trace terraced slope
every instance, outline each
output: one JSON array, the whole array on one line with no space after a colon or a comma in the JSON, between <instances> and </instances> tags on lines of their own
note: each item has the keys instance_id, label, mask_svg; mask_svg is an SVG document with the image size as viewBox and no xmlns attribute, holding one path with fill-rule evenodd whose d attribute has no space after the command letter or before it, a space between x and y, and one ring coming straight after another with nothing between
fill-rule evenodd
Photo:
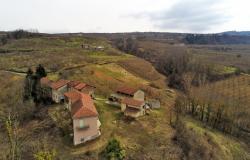
<instances>
[{"instance_id":1,"label":"terraced slope","mask_svg":"<svg viewBox=\"0 0 250 160\"><path fill-rule=\"evenodd\" d=\"M99 154L103 149L111 137L117 137L122 143L127 153L127 157L138 159L142 157L148 159L158 159L172 157L180 158L182 154L181 148L172 141L175 131L169 124L168 110L174 102L175 93L165 93L166 86L164 85L165 77L158 73L150 63L132 56L120 52L113 48L104 40L91 40L77 37L65 38L58 37L56 38L46 38L24 39L12 42L0 48L10 51L10 53L0 54L0 67L1 99L0 104L1 116L5 117L9 110L13 111L18 106L22 107L17 110L29 111L29 114L23 113L19 115L26 120L20 119L20 124L18 127L20 139L25 138L23 150L25 159L32 159L32 152L27 152L24 150L32 150L32 146L37 145L42 142L50 149L55 149L60 159L98 159ZM100 115L102 135L99 139L77 147L73 147L72 143L68 130L70 130L70 121L62 105L42 106L34 106L22 102L22 87L24 74L19 74L26 71L28 67L34 68L40 63L45 66L49 78L55 80L62 78L81 81L97 86L96 92L97 98L95 103ZM149 97L159 98L162 102L162 109L154 111L149 115L141 118L140 120L132 122L127 121L120 112L119 108L105 104L107 96L120 85L126 85L134 87L141 87L146 91ZM82 43L101 45L106 47L104 51L88 50L80 48ZM2 139L0 144L1 152L4 152L8 143L7 139ZM161 87L151 87L153 83L159 83ZM140 64L136 65L129 62L131 61ZM4 129L0 133L5 135ZM151 76L145 74L149 71ZM17 98L18 104L13 100ZM3 97L10 97L7 99Z\"/></svg>"},{"instance_id":2,"label":"terraced slope","mask_svg":"<svg viewBox=\"0 0 250 160\"><path fill-rule=\"evenodd\" d=\"M59 159L68 160L101 159L100 154L110 138L115 137L119 140L126 151L127 159L148 159L159 160L172 159L176 160L185 158L186 156L182 150L183 146L178 144L174 139L176 130L169 125L169 110L173 105L175 101L176 95L175 91L169 89L165 84L166 78L157 72L151 64L143 60L119 51L112 47L106 39L98 38L88 38L73 36L57 37L54 36L50 37L46 37L14 40L3 46L0 46L0 51L8 51L0 54L0 123L0 137L7 137L6 131L4 126L5 118L11 113L18 113L17 123L18 139L22 145L21 153L23 158L27 160L33 159L33 154L41 149L55 150ZM55 80L62 78L81 81L97 86L95 104L100 115L102 136L94 141L76 147L72 146L72 140L70 136L70 120L62 105L40 106L36 106L31 102L23 103L22 98L24 72L30 67L34 69L38 64L42 64L49 73L48 78ZM142 117L137 121L127 121L120 112L120 109L105 103L109 94L120 85L125 85L142 88L150 98L156 98L160 99L162 105L161 109L152 111L149 115ZM8 138L0 138L0 160L7 152L9 147ZM101 45L105 46L104 52L90 49L83 49L80 44ZM225 87L224 92L215 94L221 94L231 91ZM237 143L238 148L245 147L241 143ZM243 84L241 92L246 88ZM246 156L247 151L241 150ZM222 133L220 139L225 136ZM221 144L221 139L217 141Z\"/></svg>"}]
</instances>

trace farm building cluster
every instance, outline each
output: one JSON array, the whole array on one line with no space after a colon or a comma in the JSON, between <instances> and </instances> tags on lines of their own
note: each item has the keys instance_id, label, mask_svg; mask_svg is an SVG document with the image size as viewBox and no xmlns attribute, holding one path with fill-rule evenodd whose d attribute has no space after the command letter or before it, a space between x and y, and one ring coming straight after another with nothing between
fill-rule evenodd
<instances>
[{"instance_id":1,"label":"farm building cluster","mask_svg":"<svg viewBox=\"0 0 250 160\"><path fill-rule=\"evenodd\" d=\"M105 47L101 45L96 46L94 45L86 44L82 44L81 47L82 49L89 50L100 51L104 51Z\"/></svg>"},{"instance_id":2,"label":"farm building cluster","mask_svg":"<svg viewBox=\"0 0 250 160\"><path fill-rule=\"evenodd\" d=\"M150 109L155 108L160 108L160 102L157 100L151 100L145 101L145 94L143 90L127 87L121 87L117 89L116 92L111 94L107 102L109 104L117 106L120 106L121 110L124 114L126 116L134 118L137 118L146 114Z\"/></svg>"},{"instance_id":3,"label":"farm building cluster","mask_svg":"<svg viewBox=\"0 0 250 160\"><path fill-rule=\"evenodd\" d=\"M91 85L78 81L73 81L69 80L61 79L55 82L50 80L46 77L40 79L42 93L44 97L51 98L52 102L64 104L65 108L70 112L73 122L73 140L74 146L95 139L101 135L100 128L101 124L99 120L98 113L94 104L94 93L95 87ZM159 107L160 103L157 101L155 102L145 101L145 94L143 90L127 87L120 87L109 97L107 103L113 105L119 106L124 115L128 117L137 118L144 115L154 106Z\"/></svg>"},{"instance_id":4,"label":"farm building cluster","mask_svg":"<svg viewBox=\"0 0 250 160\"><path fill-rule=\"evenodd\" d=\"M78 81L74 81L66 80L62 79L54 82L45 77L40 80L43 96L51 97L55 103L64 103L65 107L70 111L73 122L73 139L74 145L77 145L99 137L101 135L100 128L101 124L98 117L98 113L95 106L93 101L94 91L95 87Z\"/></svg>"}]
</instances>

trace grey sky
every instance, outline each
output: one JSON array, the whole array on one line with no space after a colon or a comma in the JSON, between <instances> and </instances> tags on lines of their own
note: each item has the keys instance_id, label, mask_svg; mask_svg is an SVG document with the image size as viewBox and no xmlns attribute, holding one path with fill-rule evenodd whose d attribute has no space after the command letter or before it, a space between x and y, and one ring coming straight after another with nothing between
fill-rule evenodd
<instances>
[{"instance_id":1,"label":"grey sky","mask_svg":"<svg viewBox=\"0 0 250 160\"><path fill-rule=\"evenodd\" d=\"M217 26L227 22L230 21L231 15L228 13L222 11L226 9L223 7L219 7L220 4L224 4L218 0L214 1L212 0L208 1L192 0L183 0L174 4L171 8L159 11L153 12L145 12L137 15L140 19L140 17L144 17L149 18L149 20L153 23L155 27L159 29L163 29L163 30L167 28L180 30L183 31L200 32L207 31L211 29L215 26Z\"/></svg>"},{"instance_id":2,"label":"grey sky","mask_svg":"<svg viewBox=\"0 0 250 160\"><path fill-rule=\"evenodd\" d=\"M13 30L18 28L29 29L37 29L41 32L47 32L51 33L60 32L122 32L145 31L159 31L182 32L198 32L202 33L209 32L217 32L229 30L250 30L250 11L248 8L250 4L249 0L125 0L41 0L0 0L0 30Z\"/></svg>"}]
</instances>

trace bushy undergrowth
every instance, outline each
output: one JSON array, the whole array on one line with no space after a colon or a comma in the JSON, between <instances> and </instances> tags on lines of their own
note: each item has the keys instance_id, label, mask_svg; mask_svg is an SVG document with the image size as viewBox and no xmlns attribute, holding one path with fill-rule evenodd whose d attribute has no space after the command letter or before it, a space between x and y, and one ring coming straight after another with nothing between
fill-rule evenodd
<instances>
[{"instance_id":1,"label":"bushy undergrowth","mask_svg":"<svg viewBox=\"0 0 250 160\"><path fill-rule=\"evenodd\" d=\"M108 143L108 144L105 149L103 153L104 157L109 160L123 160L125 157L125 150L123 150L121 146L119 141L116 139L115 138L111 139Z\"/></svg>"},{"instance_id":2,"label":"bushy undergrowth","mask_svg":"<svg viewBox=\"0 0 250 160\"><path fill-rule=\"evenodd\" d=\"M202 135L198 135L197 131L195 129L191 128L187 128L184 123L180 121L177 125L177 133L176 137L178 142L182 148L188 160L209 160L213 159L214 160L220 160L219 151L217 146L211 141L211 137L208 137L210 136L206 134Z\"/></svg>"},{"instance_id":3,"label":"bushy undergrowth","mask_svg":"<svg viewBox=\"0 0 250 160\"><path fill-rule=\"evenodd\" d=\"M192 120L187 117L183 118L177 122L176 128L177 130L176 135L174 138L177 142L182 148L185 155L188 160L233 160L231 159L238 160L246 160L250 158L250 155L247 150L247 146L243 145L238 141L231 137L230 137L210 128L206 128L196 121Z\"/></svg>"}]
</instances>

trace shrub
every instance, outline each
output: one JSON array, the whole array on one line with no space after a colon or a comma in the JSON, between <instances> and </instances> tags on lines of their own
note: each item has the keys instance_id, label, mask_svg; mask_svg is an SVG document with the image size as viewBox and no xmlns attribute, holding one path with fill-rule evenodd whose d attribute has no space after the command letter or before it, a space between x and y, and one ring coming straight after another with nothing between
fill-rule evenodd
<instances>
[{"instance_id":1,"label":"shrub","mask_svg":"<svg viewBox=\"0 0 250 160\"><path fill-rule=\"evenodd\" d=\"M54 160L56 158L56 154L55 150L51 150L53 151L40 151L34 154L34 156L35 160Z\"/></svg>"},{"instance_id":2,"label":"shrub","mask_svg":"<svg viewBox=\"0 0 250 160\"><path fill-rule=\"evenodd\" d=\"M237 68L235 71L236 76L237 75L240 75L242 71L240 70L242 69Z\"/></svg>"},{"instance_id":3,"label":"shrub","mask_svg":"<svg viewBox=\"0 0 250 160\"><path fill-rule=\"evenodd\" d=\"M109 160L123 160L125 157L125 150L123 150L121 146L119 141L114 138L110 140L104 151L104 157L108 159Z\"/></svg>"},{"instance_id":4,"label":"shrub","mask_svg":"<svg viewBox=\"0 0 250 160\"><path fill-rule=\"evenodd\" d=\"M188 160L211 160L211 159L215 160L219 160L224 155L221 155L221 151L217 144L213 142L211 136L209 135L205 132L201 134L199 128L197 128L187 127L185 123L181 119L179 122L178 120L176 127L177 131L176 133L176 137L174 137L182 148L182 149Z\"/></svg>"}]
</instances>

